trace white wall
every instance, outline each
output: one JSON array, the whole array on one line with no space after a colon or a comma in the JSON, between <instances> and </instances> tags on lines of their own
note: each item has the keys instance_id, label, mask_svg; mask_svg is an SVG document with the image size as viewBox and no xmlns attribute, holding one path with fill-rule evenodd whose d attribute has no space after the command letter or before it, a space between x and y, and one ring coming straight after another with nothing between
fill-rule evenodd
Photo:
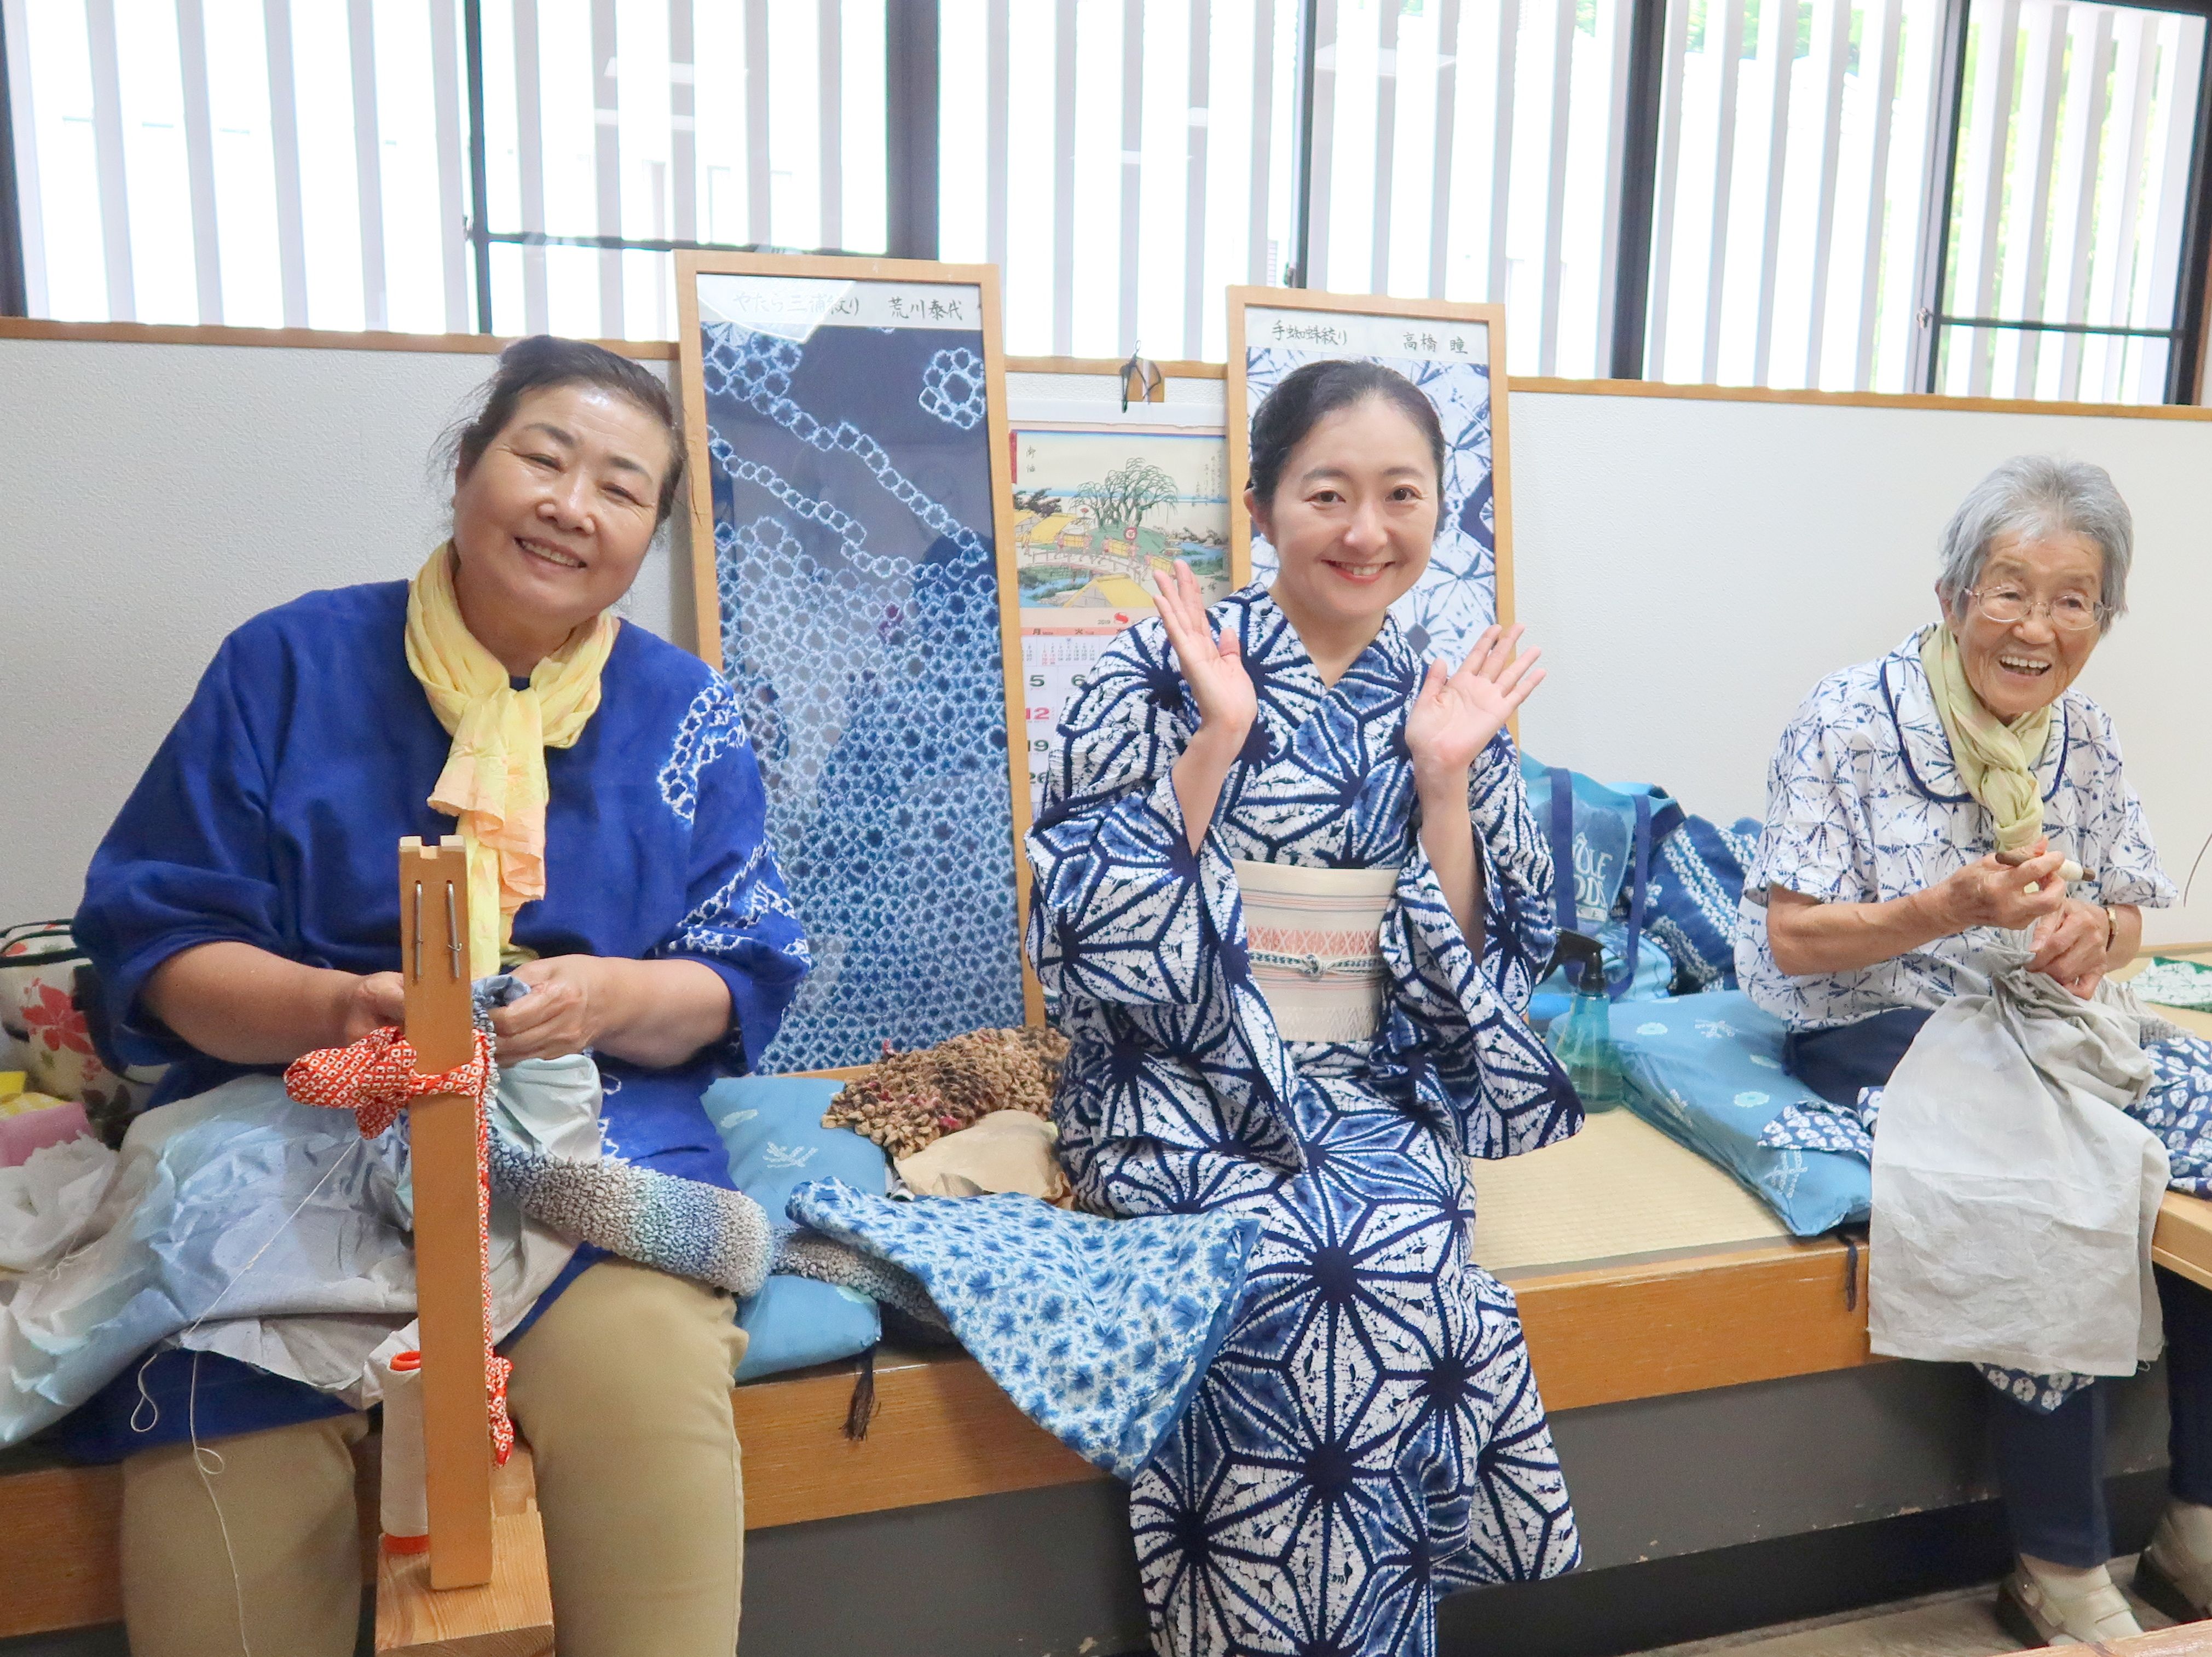
<instances>
[{"instance_id":1,"label":"white wall","mask_svg":"<svg viewBox=\"0 0 2212 1657\"><path fill-rule=\"evenodd\" d=\"M1522 723L1531 752L1606 777L1656 781L1708 816L1760 813L1766 757L1797 699L1826 671L1884 652L1931 614L1935 537L1960 495L1997 459L2027 450L2061 450L2107 464L2136 512L2139 549L2130 614L2098 651L2083 684L2113 710L2168 865L2179 881L2212 828L2212 797L2195 673L2197 634L2212 613L2212 422L1516 391L1511 406L1516 607L1552 671ZM70 912L90 851L224 632L258 610L313 587L409 575L441 533L443 491L425 457L491 363L474 355L0 341L0 644L12 669L0 683L0 920ZM684 643L690 639L689 557L679 526L675 545L653 555L628 605L632 619ZM1020 375L1009 386L1015 418L1077 418L1110 394L1111 380ZM2153 939L2212 938L2212 866L2189 909L2152 920ZM1218 422L1218 382L1179 382L1155 420Z\"/></svg>"},{"instance_id":2,"label":"white wall","mask_svg":"<svg viewBox=\"0 0 2212 1657\"><path fill-rule=\"evenodd\" d=\"M1540 757L1608 778L1656 781L1703 816L1764 815L1765 767L1782 726L1810 685L1836 667L1883 653L1936 614L1932 595L1938 534L1966 490L2000 459L2026 452L2063 452L2107 466L2133 509L2138 541L2128 614L2102 642L2080 683L2112 713L2166 863L2179 883L2212 829L2212 774L2199 685L2200 640L2212 614L2212 422L1668 398L1515 394L1510 406L1516 608L1551 671L1521 719L1525 744ZM2188 907L2148 919L2151 941L2212 939L2212 858Z\"/></svg>"},{"instance_id":3,"label":"white wall","mask_svg":"<svg viewBox=\"0 0 2212 1657\"><path fill-rule=\"evenodd\" d=\"M73 912L91 851L185 701L221 638L251 615L310 589L410 576L444 534L447 480L433 477L428 454L494 364L488 355L0 340L0 924ZM635 622L689 641L688 539L678 513L674 545L653 553L625 608Z\"/></svg>"}]
</instances>

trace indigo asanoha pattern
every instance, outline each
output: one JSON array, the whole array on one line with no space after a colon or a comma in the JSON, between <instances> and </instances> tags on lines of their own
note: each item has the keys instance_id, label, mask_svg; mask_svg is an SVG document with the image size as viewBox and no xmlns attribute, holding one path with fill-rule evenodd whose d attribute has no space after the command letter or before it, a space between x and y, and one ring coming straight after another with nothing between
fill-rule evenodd
<instances>
[{"instance_id":1,"label":"indigo asanoha pattern","mask_svg":"<svg viewBox=\"0 0 2212 1657\"><path fill-rule=\"evenodd\" d=\"M1977 963L1993 941L1990 929L1970 929L1859 972L1790 977L1774 968L1765 929L1766 891L1774 883L1825 901L1886 901L1926 889L1996 849L1990 814L1969 795L1956 771L1919 656L1919 634L1886 657L1833 673L1814 688L1784 731L1769 770L1767 815L1756 858L1747 873L1735 946L1739 981L1753 1000L1800 1029L1848 1024L1893 1006L1939 1007L1955 994L1990 992L1990 975ZM2039 769L2050 847L2078 861L2093 877L2073 892L2096 902L2167 907L2179 895L2160 864L2140 802L2124 774L2119 744L2109 715L2076 689L2059 697Z\"/></svg>"},{"instance_id":2,"label":"indigo asanoha pattern","mask_svg":"<svg viewBox=\"0 0 2212 1657\"><path fill-rule=\"evenodd\" d=\"M1064 1161L1085 1204L1119 1217L1212 1212L1250 1217L1261 1227L1234 1320L1189 1408L1133 1485L1132 1523L1157 1645L1169 1654L1431 1652L1436 1596L1449 1587L1557 1575L1578 1561L1579 1544L1510 1294L1468 1257L1474 1195L1462 1158L1513 1155L1568 1138L1581 1124L1580 1102L1518 1013L1551 948L1551 863L1504 736L1478 761L1470 798L1484 859L1487 922L1480 960L1460 932L1420 847L1403 725L1422 665L1394 622L1334 687L1324 687L1287 619L1256 585L1212 606L1213 626L1237 632L1261 712L1199 853L1192 853L1170 770L1195 730L1196 713L1157 620L1133 626L1105 654L1068 711L1030 851L1036 874L1030 944L1054 1019L1073 1041L1055 1105ZM1401 871L1381 939L1392 978L1385 1028L1372 1042L1285 1044L1251 980L1233 859Z\"/></svg>"},{"instance_id":3,"label":"indigo asanoha pattern","mask_svg":"<svg viewBox=\"0 0 2212 1657\"><path fill-rule=\"evenodd\" d=\"M817 967L791 1008L763 1068L785 1071L862 1063L878 1056L883 1041L915 1048L970 1029L1018 1024L1023 1018L1006 714L981 338L974 328L820 325L802 342L725 322L702 328L723 659L767 788L769 828Z\"/></svg>"}]
</instances>

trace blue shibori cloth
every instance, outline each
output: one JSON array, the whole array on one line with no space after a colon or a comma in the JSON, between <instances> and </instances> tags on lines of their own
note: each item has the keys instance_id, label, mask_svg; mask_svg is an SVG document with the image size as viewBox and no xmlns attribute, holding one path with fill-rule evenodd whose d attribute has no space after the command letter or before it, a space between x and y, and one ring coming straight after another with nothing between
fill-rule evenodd
<instances>
[{"instance_id":1,"label":"blue shibori cloth","mask_svg":"<svg viewBox=\"0 0 2212 1657\"><path fill-rule=\"evenodd\" d=\"M1423 851L1404 727L1423 663L1394 621L1333 685L1325 685L1286 616L1256 585L1211 607L1212 626L1237 637L1259 714L1195 853L1171 775L1198 719L1161 624L1139 622L1105 652L1066 714L1030 847L1036 873L1029 941L1052 1018L1073 1041L1054 1105L1063 1162L1085 1207L1120 1217L1228 1215L1258 1223L1243 1296L1188 1411L1133 1484L1131 1518L1156 1646L1182 1657L1266 1652L1432 1654L1435 1596L1452 1587L1553 1575L1579 1560L1578 1538L1511 1295L1469 1257L1474 1199L1464 1158L1512 1156L1565 1139L1581 1126L1581 1103L1522 1013L1553 945L1553 863L1528 805L1514 746L1502 733L1473 766L1468 804L1483 863L1484 935L1471 948ZM1378 938L1389 975L1382 1028L1371 1041L1286 1042L1254 976L1235 860L1400 871Z\"/></svg>"},{"instance_id":2,"label":"blue shibori cloth","mask_svg":"<svg viewBox=\"0 0 2212 1657\"><path fill-rule=\"evenodd\" d=\"M836 1181L813 1181L798 1188L788 1206L789 1217L903 1268L922 1283L963 1345L1030 1417L1079 1454L1121 1479L1133 1479L1179 1419L1225 1335L1242 1290L1259 1223L1218 1212L1115 1221L1066 1211L1024 1194L896 1200L862 1193Z\"/></svg>"}]
</instances>

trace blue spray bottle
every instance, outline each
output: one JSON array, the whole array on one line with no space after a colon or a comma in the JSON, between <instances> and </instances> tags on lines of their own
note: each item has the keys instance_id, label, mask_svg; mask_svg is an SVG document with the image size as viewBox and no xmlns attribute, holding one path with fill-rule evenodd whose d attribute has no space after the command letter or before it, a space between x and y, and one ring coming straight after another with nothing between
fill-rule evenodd
<instances>
[{"instance_id":1,"label":"blue spray bottle","mask_svg":"<svg viewBox=\"0 0 2212 1657\"><path fill-rule=\"evenodd\" d=\"M1589 1113L1613 1109L1626 1102L1619 1052L1611 1035L1610 1006L1601 944L1595 938L1574 931L1560 931L1548 971L1565 966L1574 992L1568 1012L1553 1021L1545 1038L1558 1059Z\"/></svg>"}]
</instances>

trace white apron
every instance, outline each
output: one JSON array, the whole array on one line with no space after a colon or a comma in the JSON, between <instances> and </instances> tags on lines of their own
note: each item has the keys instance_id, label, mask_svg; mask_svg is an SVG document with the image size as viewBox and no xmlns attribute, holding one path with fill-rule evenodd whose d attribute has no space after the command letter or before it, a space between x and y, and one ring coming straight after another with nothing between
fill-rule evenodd
<instances>
[{"instance_id":1,"label":"white apron","mask_svg":"<svg viewBox=\"0 0 2212 1657\"><path fill-rule=\"evenodd\" d=\"M2038 1374L2129 1375L2160 1351L2163 1334L2149 1253L2153 1227L2170 1174L2164 1144L2124 1109L2144 1098L2154 1080L2133 997L2109 983L2087 1002L2024 965L2028 950L2020 944L1992 965L1993 993L1958 997L1934 1013L1898 1066L1884 1092L1874 1138L1869 1327L1875 1353L1913 1359L1976 1362Z\"/></svg>"}]
</instances>

